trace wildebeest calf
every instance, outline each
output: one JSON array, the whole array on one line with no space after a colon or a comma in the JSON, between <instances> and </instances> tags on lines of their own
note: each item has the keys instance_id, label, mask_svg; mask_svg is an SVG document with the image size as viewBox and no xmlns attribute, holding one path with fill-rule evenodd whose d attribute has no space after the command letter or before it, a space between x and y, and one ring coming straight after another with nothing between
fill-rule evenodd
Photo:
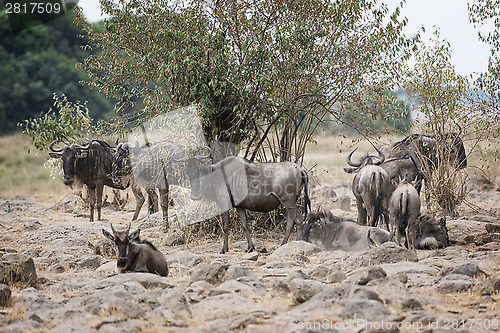
<instances>
[{"instance_id":1,"label":"wildebeest calf","mask_svg":"<svg viewBox=\"0 0 500 333\"><path fill-rule=\"evenodd\" d=\"M406 180L403 180L398 186L392 194L389 201L389 206L390 238L391 240L395 234L396 236L397 245L401 245L401 238L404 233L406 233L405 242L407 244L407 248L415 251L415 241L416 237L415 232L416 221L417 217L420 213L421 201L418 193L414 186Z\"/></svg>"},{"instance_id":2,"label":"wildebeest calf","mask_svg":"<svg viewBox=\"0 0 500 333\"><path fill-rule=\"evenodd\" d=\"M377 246L389 240L389 232L379 228L362 225L350 220L344 220L334 215L329 211L324 210L320 211L318 207L317 212L309 213L304 224L304 230L302 239L317 245L327 250L334 250L357 251L367 250L372 246Z\"/></svg>"},{"instance_id":3,"label":"wildebeest calf","mask_svg":"<svg viewBox=\"0 0 500 333\"><path fill-rule=\"evenodd\" d=\"M116 231L111 223L112 234L104 229L102 229L104 236L113 241L116 247L118 255L117 262L117 267L120 271L122 273L129 271L140 272L147 272L157 274L161 276L168 276L168 268L166 259L160 251L156 249L156 247L147 240L140 240L139 236L140 228L129 235L130 225L128 227L125 231Z\"/></svg>"}]
</instances>

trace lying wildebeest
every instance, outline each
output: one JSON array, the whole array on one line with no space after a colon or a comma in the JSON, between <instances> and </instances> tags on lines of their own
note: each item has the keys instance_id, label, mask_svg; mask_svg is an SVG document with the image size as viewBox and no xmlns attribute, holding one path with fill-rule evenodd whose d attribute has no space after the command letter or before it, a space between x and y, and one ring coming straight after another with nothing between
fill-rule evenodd
<instances>
[{"instance_id":1,"label":"lying wildebeest","mask_svg":"<svg viewBox=\"0 0 500 333\"><path fill-rule=\"evenodd\" d=\"M102 228L103 235L114 243L116 247L118 257L117 260L117 267L120 271L122 273L129 271L138 272L147 272L164 276L168 276L168 267L166 259L160 251L156 249L156 247L147 240L141 240L139 237L140 229L138 229L129 235L130 225L128 227L125 231L116 231L111 223L112 234Z\"/></svg>"},{"instance_id":2,"label":"lying wildebeest","mask_svg":"<svg viewBox=\"0 0 500 333\"><path fill-rule=\"evenodd\" d=\"M113 162L114 164L113 148L105 142L101 140L90 140L84 145L73 144L70 146L65 145L60 148L54 148L55 141L51 142L49 149L53 152L48 154L54 158L62 158L64 177L64 184L70 186L75 183L86 185L89 191L90 211L90 221L94 221L94 208L97 208L98 220L101 220L101 213L103 189L104 185L117 189L124 189L131 186L137 202L144 201L143 193L135 184L132 177L125 175L114 176Z\"/></svg>"},{"instance_id":3,"label":"lying wildebeest","mask_svg":"<svg viewBox=\"0 0 500 333\"><path fill-rule=\"evenodd\" d=\"M344 220L333 215L330 211L322 210L318 208L316 212L309 213L304 223L303 240L310 242L327 250L361 251L366 250L373 246L377 246L389 240L389 232L380 228L365 226L349 220Z\"/></svg>"},{"instance_id":4,"label":"lying wildebeest","mask_svg":"<svg viewBox=\"0 0 500 333\"><path fill-rule=\"evenodd\" d=\"M446 221L445 217L440 218L438 222L432 215L422 213L418 216L416 225L415 229L416 239L415 247L418 249L432 249L443 248L449 246L450 242L449 243L448 231L446 225Z\"/></svg>"},{"instance_id":5,"label":"lying wildebeest","mask_svg":"<svg viewBox=\"0 0 500 333\"><path fill-rule=\"evenodd\" d=\"M174 167L173 163L185 162L188 158L178 159L174 159L172 155L183 149L168 141L162 141L141 146L137 143L126 142L117 144L115 164L113 169L123 175L132 175L136 183L147 190L150 198L154 197L154 190L158 189L160 193L160 203L163 213L163 218L165 222L165 228L168 228L168 207L169 185L189 186L189 180L185 172L182 167L178 168ZM202 161L208 159L210 154L205 155L196 155L191 159L193 164L199 165ZM199 191L191 191L191 198L194 200L200 200ZM136 215L140 209L139 204L136 210Z\"/></svg>"},{"instance_id":6,"label":"lying wildebeest","mask_svg":"<svg viewBox=\"0 0 500 333\"><path fill-rule=\"evenodd\" d=\"M401 237L406 233L405 241L408 249L415 250L416 237L415 230L417 217L420 213L421 202L420 201L420 197L414 186L405 179L399 184L392 194L389 201L390 240L395 234L397 244L401 246Z\"/></svg>"},{"instance_id":7,"label":"lying wildebeest","mask_svg":"<svg viewBox=\"0 0 500 333\"><path fill-rule=\"evenodd\" d=\"M381 165L389 175L393 183L397 183L399 178L405 178L407 175L411 180L418 176L418 180L415 185L416 189L420 193L422 183L428 175L426 173L431 172L440 164L445 163L461 169L467 167L467 159L463 143L460 137L460 133L447 133L441 136L418 134L414 134L409 136L402 140L390 145L385 146L380 149L387 157L387 161Z\"/></svg>"},{"instance_id":8,"label":"lying wildebeest","mask_svg":"<svg viewBox=\"0 0 500 333\"><path fill-rule=\"evenodd\" d=\"M255 249L252 242L244 209L260 212L268 212L275 209L281 204L287 209L287 223L286 232L282 244L287 242L294 224L303 224L297 220L297 200L303 188L304 190L305 216L311 208L308 193L308 178L307 173L292 162L266 163L254 163L241 157L229 156L214 164L207 166L201 165L198 161L191 159L186 159L186 171L189 176L192 197L202 197L207 200L216 202L223 216L224 242L221 253L226 253L228 249L229 219L229 209L236 208L246 235L249 253ZM298 227L298 234L302 228Z\"/></svg>"},{"instance_id":9,"label":"lying wildebeest","mask_svg":"<svg viewBox=\"0 0 500 333\"><path fill-rule=\"evenodd\" d=\"M376 156L368 155L362 158L358 164L351 161L351 157L355 150L348 154L347 163L355 168L345 168L346 173L357 172L353 180L353 193L356 198L358 213L358 223L365 224L368 216L368 225L373 227L377 225L377 222L383 218L388 228L388 218L386 212L388 201L390 194L390 180L388 175L384 169L378 166L385 161L385 156L379 150L379 161L375 163Z\"/></svg>"}]
</instances>

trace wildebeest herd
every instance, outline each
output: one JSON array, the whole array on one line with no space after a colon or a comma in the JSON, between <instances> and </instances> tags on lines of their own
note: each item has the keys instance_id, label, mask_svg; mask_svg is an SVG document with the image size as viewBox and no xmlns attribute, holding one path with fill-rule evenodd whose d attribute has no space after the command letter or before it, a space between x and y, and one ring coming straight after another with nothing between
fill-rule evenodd
<instances>
[{"instance_id":1,"label":"wildebeest herd","mask_svg":"<svg viewBox=\"0 0 500 333\"><path fill-rule=\"evenodd\" d=\"M428 135L413 134L391 145L377 149L378 156L366 155L358 162L352 162L353 151L347 157L348 168L343 169L348 173L355 173L352 189L357 202L358 216L357 221L344 220L319 207L312 212L308 191L308 174L291 162L255 163L240 157L230 156L220 160L212 160L210 147L204 147L202 154L192 154L185 149L166 141L141 145L137 142L117 143L113 146L101 140L88 140L84 145L74 144L55 149L56 140L49 145L51 157L62 159L65 185L84 184L88 188L90 205L90 220L94 221L94 209L97 208L97 219L101 220L103 185L122 190L131 187L136 199L136 209L132 220L137 219L145 199L141 189L146 191L152 202L156 201L158 191L165 225L168 229L168 207L169 185L178 185L190 188L192 200L206 200L216 203L223 217L224 242L221 253L228 252L229 210L236 208L248 241L248 251L254 251L245 211L268 212L282 205L287 211L287 227L282 244L286 244L295 223L299 237L328 249L356 250L394 240L399 244L404 236L407 249L448 246L446 221L435 222L425 214L421 214L420 190L428 175L423 169L432 170L442 156L446 155L446 163L462 169L468 165L462 141L458 134L448 134L438 138ZM111 224L113 234L103 229L103 235L115 243L118 255L117 266L122 272L127 270L148 272L164 275L168 274L165 258L149 241L139 239L139 230L129 235L130 226L124 231L116 231ZM304 190L304 224L300 218L297 201Z\"/></svg>"}]
</instances>

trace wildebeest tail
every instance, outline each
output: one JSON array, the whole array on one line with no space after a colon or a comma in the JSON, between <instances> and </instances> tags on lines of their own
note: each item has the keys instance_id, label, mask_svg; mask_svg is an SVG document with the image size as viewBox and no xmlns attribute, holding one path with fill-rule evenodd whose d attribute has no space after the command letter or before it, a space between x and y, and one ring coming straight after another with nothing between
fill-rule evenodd
<instances>
[{"instance_id":1,"label":"wildebeest tail","mask_svg":"<svg viewBox=\"0 0 500 333\"><path fill-rule=\"evenodd\" d=\"M399 211L399 217L400 219L399 224L399 228L401 235L402 233L403 235L407 228L408 224L408 214L407 210L408 206L408 194L408 192L401 193L400 201L399 206L400 204Z\"/></svg>"},{"instance_id":2,"label":"wildebeest tail","mask_svg":"<svg viewBox=\"0 0 500 333\"><path fill-rule=\"evenodd\" d=\"M381 190L383 178L382 180L382 174L378 172L372 174L371 185L372 183L375 187L374 209L374 219L375 225L380 218L383 212L382 201L382 188Z\"/></svg>"},{"instance_id":3,"label":"wildebeest tail","mask_svg":"<svg viewBox=\"0 0 500 333\"><path fill-rule=\"evenodd\" d=\"M309 196L308 191L308 175L306 171L302 170L301 171L301 176L302 180L304 183L304 222L306 219L309 212L310 214L311 210L311 205Z\"/></svg>"}]
</instances>

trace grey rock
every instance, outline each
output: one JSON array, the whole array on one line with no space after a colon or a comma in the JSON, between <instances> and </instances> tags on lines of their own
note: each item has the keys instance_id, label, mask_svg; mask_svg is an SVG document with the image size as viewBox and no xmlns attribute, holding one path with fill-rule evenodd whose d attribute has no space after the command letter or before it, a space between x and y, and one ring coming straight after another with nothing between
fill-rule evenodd
<instances>
[{"instance_id":1,"label":"grey rock","mask_svg":"<svg viewBox=\"0 0 500 333\"><path fill-rule=\"evenodd\" d=\"M393 242L388 242L382 244L367 251L358 253L354 253L344 259L343 263L346 268L352 268L365 267L371 265L378 265L387 263L404 262L408 261L411 262L417 262L418 258L415 253L397 245Z\"/></svg>"},{"instance_id":2,"label":"grey rock","mask_svg":"<svg viewBox=\"0 0 500 333\"><path fill-rule=\"evenodd\" d=\"M101 240L94 245L94 254L97 255L103 256L105 258L112 259L116 259L116 253L114 244L110 240L106 238L106 239Z\"/></svg>"},{"instance_id":3,"label":"grey rock","mask_svg":"<svg viewBox=\"0 0 500 333\"><path fill-rule=\"evenodd\" d=\"M224 294L206 298L191 306L192 316L201 322L205 322L218 319L219 318L227 318L242 314L257 313L264 313L268 315L274 314L265 307L234 293L226 293Z\"/></svg>"},{"instance_id":4,"label":"grey rock","mask_svg":"<svg viewBox=\"0 0 500 333\"><path fill-rule=\"evenodd\" d=\"M237 279L237 278L246 277L255 277L255 274L247 267L235 265L233 265L228 267L226 272L225 275L226 280Z\"/></svg>"},{"instance_id":5,"label":"grey rock","mask_svg":"<svg viewBox=\"0 0 500 333\"><path fill-rule=\"evenodd\" d=\"M191 303L196 303L200 301L209 295L209 294L214 287L213 285L205 281L196 281L198 282L193 282L187 289L185 293L187 301Z\"/></svg>"},{"instance_id":6,"label":"grey rock","mask_svg":"<svg viewBox=\"0 0 500 333\"><path fill-rule=\"evenodd\" d=\"M177 251L173 253L171 253L165 256L167 261L169 264L174 263L182 265L188 267L192 267L197 265L203 262L204 260L204 256L187 251L181 250L182 251Z\"/></svg>"},{"instance_id":7,"label":"grey rock","mask_svg":"<svg viewBox=\"0 0 500 333\"><path fill-rule=\"evenodd\" d=\"M473 291L482 295L493 295L499 291L500 291L500 276L498 277L493 277L486 279L482 281L474 287Z\"/></svg>"},{"instance_id":8,"label":"grey rock","mask_svg":"<svg viewBox=\"0 0 500 333\"><path fill-rule=\"evenodd\" d=\"M269 261L275 261L296 260L296 258L302 258L301 255L306 257L321 251L319 247L313 244L303 241L292 241L280 247L273 252L268 258Z\"/></svg>"},{"instance_id":9,"label":"grey rock","mask_svg":"<svg viewBox=\"0 0 500 333\"><path fill-rule=\"evenodd\" d=\"M303 303L308 300L315 295L330 287L327 285L318 281L312 280L308 280L297 278L290 281L289 288L292 293L293 300L297 303Z\"/></svg>"},{"instance_id":10,"label":"grey rock","mask_svg":"<svg viewBox=\"0 0 500 333\"><path fill-rule=\"evenodd\" d=\"M440 273L441 275L456 274L461 274L466 275L472 277L478 277L482 276L485 277L489 276L476 265L471 263L467 263L469 264L465 264L457 266L449 266L445 268L442 269Z\"/></svg>"},{"instance_id":11,"label":"grey rock","mask_svg":"<svg viewBox=\"0 0 500 333\"><path fill-rule=\"evenodd\" d=\"M34 262L32 258L27 257L14 253L4 254L0 260L0 283L6 284L19 283L26 283L32 285L34 285L38 279L36 271Z\"/></svg>"},{"instance_id":12,"label":"grey rock","mask_svg":"<svg viewBox=\"0 0 500 333\"><path fill-rule=\"evenodd\" d=\"M11 298L12 294L12 292L9 286L4 284L0 284L0 307L5 307L10 305Z\"/></svg>"},{"instance_id":13,"label":"grey rock","mask_svg":"<svg viewBox=\"0 0 500 333\"><path fill-rule=\"evenodd\" d=\"M308 273L311 277L324 283L336 283L344 281L346 278L346 274L336 265L330 266L322 265L315 268Z\"/></svg>"},{"instance_id":14,"label":"grey rock","mask_svg":"<svg viewBox=\"0 0 500 333\"><path fill-rule=\"evenodd\" d=\"M436 290L441 293L453 293L466 291L468 290L480 282L480 280L461 274L450 274L441 278L436 285Z\"/></svg>"},{"instance_id":15,"label":"grey rock","mask_svg":"<svg viewBox=\"0 0 500 333\"><path fill-rule=\"evenodd\" d=\"M387 276L387 274L382 267L378 266L370 266L372 267L363 268L355 271L349 274L344 282L349 282L361 285L365 285L370 281L383 278Z\"/></svg>"},{"instance_id":16,"label":"grey rock","mask_svg":"<svg viewBox=\"0 0 500 333\"><path fill-rule=\"evenodd\" d=\"M205 281L214 284L219 284L223 282L226 271L230 267L226 264L215 262L208 264L201 264L195 268L191 274L191 282L201 281Z\"/></svg>"}]
</instances>

